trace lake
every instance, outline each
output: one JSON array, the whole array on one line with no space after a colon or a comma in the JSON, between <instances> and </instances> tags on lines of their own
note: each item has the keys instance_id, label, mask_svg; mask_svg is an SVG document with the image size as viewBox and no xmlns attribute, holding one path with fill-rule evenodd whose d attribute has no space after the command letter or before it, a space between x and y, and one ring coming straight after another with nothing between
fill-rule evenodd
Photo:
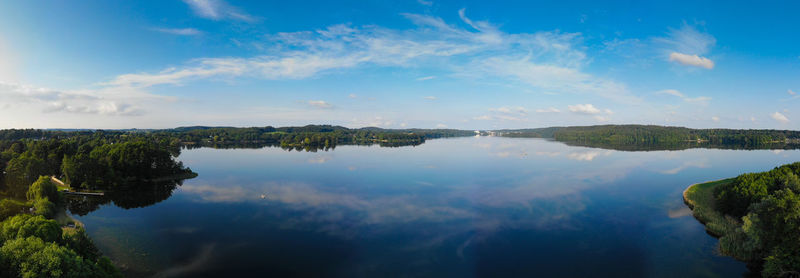
<instances>
[{"instance_id":1,"label":"lake","mask_svg":"<svg viewBox=\"0 0 800 278\"><path fill-rule=\"evenodd\" d=\"M682 202L682 191L690 184L735 176L745 172L762 171L800 160L799 151L691 149L680 151L629 152L572 146L540 139L481 137L430 140L416 147L340 146L330 151L308 152L286 151L279 148L247 149L185 149L179 159L200 175L179 185L167 199L145 207L125 209L109 204L78 218L99 248L133 276L180 277L224 276L321 277L496 277L519 276L554 277L579 276L648 277L736 277L748 272L744 264L715 254L717 239L707 235Z\"/></svg>"}]
</instances>

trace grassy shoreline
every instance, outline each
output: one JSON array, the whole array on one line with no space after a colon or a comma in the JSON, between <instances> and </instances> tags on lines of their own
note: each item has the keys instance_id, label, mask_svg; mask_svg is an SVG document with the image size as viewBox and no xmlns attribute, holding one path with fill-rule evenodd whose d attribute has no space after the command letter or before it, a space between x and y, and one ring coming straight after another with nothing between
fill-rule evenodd
<instances>
[{"instance_id":1,"label":"grassy shoreline","mask_svg":"<svg viewBox=\"0 0 800 278\"><path fill-rule=\"evenodd\" d=\"M694 184L688 187L683 193L684 202L693 212L694 217L705 226L706 232L713 236L718 238L726 235L732 232L741 225L740 221L732 217L723 214L716 210L716 201L714 196L714 192L717 187L733 182L733 178L719 180Z\"/></svg>"}]
</instances>

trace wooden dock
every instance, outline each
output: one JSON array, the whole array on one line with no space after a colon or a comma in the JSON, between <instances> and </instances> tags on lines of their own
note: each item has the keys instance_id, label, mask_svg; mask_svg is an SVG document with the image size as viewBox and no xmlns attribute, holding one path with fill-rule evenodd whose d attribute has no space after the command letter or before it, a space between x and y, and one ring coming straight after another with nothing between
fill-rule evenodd
<instances>
[{"instance_id":1,"label":"wooden dock","mask_svg":"<svg viewBox=\"0 0 800 278\"><path fill-rule=\"evenodd\" d=\"M66 191L62 191L62 193L69 195L89 196L104 196L104 193L102 192L84 192Z\"/></svg>"}]
</instances>

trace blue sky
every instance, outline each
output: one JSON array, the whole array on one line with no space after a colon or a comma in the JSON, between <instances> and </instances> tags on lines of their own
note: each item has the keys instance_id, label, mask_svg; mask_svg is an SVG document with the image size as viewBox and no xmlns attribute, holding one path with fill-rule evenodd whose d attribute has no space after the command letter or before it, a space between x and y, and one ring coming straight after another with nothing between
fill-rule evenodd
<instances>
[{"instance_id":1,"label":"blue sky","mask_svg":"<svg viewBox=\"0 0 800 278\"><path fill-rule=\"evenodd\" d=\"M737 4L730 2L559 1L555 3L466 1L185 1L32 1L0 1L0 128L164 128L189 125L274 126L316 124L362 126L482 129L604 124L653 124L698 127L800 129L800 29L796 19L800 4L782 1Z\"/></svg>"}]
</instances>

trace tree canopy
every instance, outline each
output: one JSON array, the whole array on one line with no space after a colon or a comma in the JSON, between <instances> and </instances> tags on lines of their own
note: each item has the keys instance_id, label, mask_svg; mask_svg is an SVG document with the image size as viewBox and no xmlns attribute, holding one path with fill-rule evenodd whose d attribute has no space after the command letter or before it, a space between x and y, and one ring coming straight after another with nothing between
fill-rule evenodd
<instances>
[{"instance_id":1,"label":"tree canopy","mask_svg":"<svg viewBox=\"0 0 800 278\"><path fill-rule=\"evenodd\" d=\"M797 277L800 273L800 213L800 166L800 162L784 165L763 173L750 173L741 175L732 181L717 188L715 194L718 210L725 214L741 219L741 227L720 238L720 245L723 253L742 259L763 267L762 275L766 277Z\"/></svg>"}]
</instances>

